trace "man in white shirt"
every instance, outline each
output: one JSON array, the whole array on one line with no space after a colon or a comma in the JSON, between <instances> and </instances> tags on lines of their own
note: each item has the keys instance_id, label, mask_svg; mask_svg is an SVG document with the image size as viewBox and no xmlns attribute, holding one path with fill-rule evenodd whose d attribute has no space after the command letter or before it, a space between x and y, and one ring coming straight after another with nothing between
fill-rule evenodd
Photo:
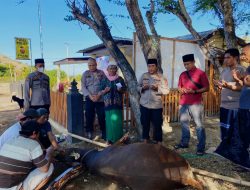
<instances>
[{"instance_id":1,"label":"man in white shirt","mask_svg":"<svg viewBox=\"0 0 250 190\"><path fill-rule=\"evenodd\" d=\"M47 180L52 173L54 168L50 162L51 154L47 152L46 155L44 154L41 146L38 141L39 131L39 125L35 120L31 120L24 123L21 128L20 135L9 140L4 144L0 150L0 190L19 190L22 185L22 190L33 190Z\"/></svg>"},{"instance_id":2,"label":"man in white shirt","mask_svg":"<svg viewBox=\"0 0 250 190\"><path fill-rule=\"evenodd\" d=\"M18 122L14 124L4 131L2 135L0 137L0 150L4 143L5 143L10 139L11 139L18 136L19 134L20 129L21 131L21 126L27 121L34 119L38 117L38 114L36 110L31 108L29 109L23 113L21 113L17 116Z\"/></svg>"}]
</instances>

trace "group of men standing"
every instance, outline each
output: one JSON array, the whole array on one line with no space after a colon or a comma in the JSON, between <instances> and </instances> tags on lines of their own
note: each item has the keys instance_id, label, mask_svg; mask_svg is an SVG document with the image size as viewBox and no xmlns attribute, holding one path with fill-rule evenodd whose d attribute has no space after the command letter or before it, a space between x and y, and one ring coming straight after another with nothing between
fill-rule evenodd
<instances>
[{"instance_id":1,"label":"group of men standing","mask_svg":"<svg viewBox=\"0 0 250 190\"><path fill-rule=\"evenodd\" d=\"M182 72L179 78L178 89L181 95L179 105L180 103L180 120L182 128L182 133L181 142L175 146L176 149L183 148L188 148L190 138L190 134L189 125L192 116L196 124L196 129L198 140L197 150L197 154L202 155L204 154L205 146L205 141L206 139L204 126L202 124L203 107L202 104L202 93L208 91L209 87L209 83L206 74L195 66L194 54L187 54L182 57L184 66L186 71ZM144 140L144 142L148 142L150 138L149 135L150 124L152 123L154 131L152 140L161 145L162 141L162 125L163 121L162 110L162 100L161 95L165 95L169 93L169 90L167 81L158 71L158 65L156 59L149 59L147 62L148 72L144 73L141 77L139 81L139 85L138 89L140 93L141 122L143 127L143 133L142 137Z\"/></svg>"},{"instance_id":2,"label":"group of men standing","mask_svg":"<svg viewBox=\"0 0 250 190\"><path fill-rule=\"evenodd\" d=\"M180 107L180 117L182 128L182 138L180 144L176 145L176 148L184 148L188 147L189 139L190 139L189 124L192 115L195 121L198 139L199 142L197 146L197 154L204 155L205 145L205 130L202 124L203 107L202 104L202 93L208 91L209 87L209 83L206 74L195 66L194 54L183 55L183 60L184 66L187 70L180 75L178 87L181 94ZM162 95L165 95L169 93L169 89L167 81L162 74L158 72L159 65L156 59L147 59L147 67L148 71L141 76L138 83L138 91L140 94L140 100L141 122L143 129L142 138L146 144L150 139L150 126L153 125L153 141L158 144L162 144L162 134L163 114ZM97 69L97 62L91 58L88 61L88 65L89 69L83 73L81 82L83 95L85 96L86 102L86 106L85 111L86 115L86 130L89 138L93 138L93 124L95 116L95 111L96 111L100 127L102 131L102 138L105 139L105 119L103 98L100 96L101 86L101 81L104 80L105 76L104 72Z\"/></svg>"},{"instance_id":3,"label":"group of men standing","mask_svg":"<svg viewBox=\"0 0 250 190\"><path fill-rule=\"evenodd\" d=\"M224 56L224 65L219 80L214 80L214 84L221 90L220 121L221 135L221 142L215 152L239 164L250 168L249 152L250 137L250 103L249 99L250 95L250 67L246 68L240 65L240 60L244 61L250 64L250 43L243 47L241 56L238 49L232 48L225 51ZM209 82L205 72L199 69L195 65L194 54L187 54L182 57L184 66L186 70L180 74L179 78L178 89L180 94L179 109L179 116L182 132L180 143L174 145L174 149L189 148L190 132L189 126L192 118L196 125L196 131L198 143L197 145L196 154L201 156L205 153L206 137L205 129L202 120L204 113L202 101L202 93L209 91ZM139 85L141 113L141 121L143 128L143 133L142 137L146 143L150 139L149 134L150 124L152 123L154 129L153 140L160 144L162 141L162 104L160 95L168 93L168 89L167 82L162 75L158 73L157 59L149 59L147 63L148 68L148 72L143 74L139 81Z\"/></svg>"},{"instance_id":4,"label":"group of men standing","mask_svg":"<svg viewBox=\"0 0 250 190\"><path fill-rule=\"evenodd\" d=\"M197 150L197 154L204 155L206 137L204 127L202 123L203 110L202 99L202 93L209 91L209 83L206 74L195 66L195 61L193 53L182 56L184 66L186 71L182 72L179 78L178 89L180 93L179 110L180 121L182 128L182 136L179 144L175 146L176 149L183 148L187 148L189 143L190 137L189 124L192 117L196 125L196 130L198 141ZM213 82L221 91L220 119L221 135L222 140L228 136L229 128L239 124L234 122L238 116L238 108L246 109L248 103L247 96L241 94L241 88L245 93L246 89L243 84L239 85L242 79L244 83L243 75L245 74L245 68L239 64L240 56L238 49L230 49L225 52L224 61L225 67L221 73L220 80ZM159 66L156 59L147 59L147 65L148 71L141 76L138 83L138 91L140 94L140 100L141 122L143 129L142 139L147 143L150 139L149 135L150 125L152 124L154 129L153 140L158 143L162 143L162 102L161 95L168 94L169 90L167 80L158 71ZM82 92L85 97L86 103L85 111L86 121L86 130L88 138L93 138L95 113L97 113L99 126L102 132L102 138L106 140L106 133L104 103L102 94L101 83L106 77L105 73L101 70L97 69L97 64L95 59L91 58L88 61L88 70L83 73L81 81ZM50 101L49 78L44 72L44 59L35 59L36 72L30 73L25 82L25 107L35 108L36 109L41 107L46 108L49 112ZM249 44L243 48L241 58L250 63L249 52ZM241 138L248 139L246 136ZM29 92L32 88L32 93Z\"/></svg>"},{"instance_id":5,"label":"group of men standing","mask_svg":"<svg viewBox=\"0 0 250 190\"><path fill-rule=\"evenodd\" d=\"M221 92L220 117L220 128L221 142L214 152L240 165L250 168L249 148L250 142L249 138L250 134L250 68L250 44L247 44L243 47L241 55L238 49L232 48L225 51L223 69L218 80L213 80L214 84ZM180 74L178 87L181 95L179 106L179 114L182 131L182 135L181 142L175 146L176 149L183 148L188 148L188 143L190 138L189 123L192 115L192 117L196 125L196 131L198 142L196 155L203 155L205 150L205 145L206 139L205 130L202 121L203 110L202 101L202 93L203 93L209 90L209 84L205 73L195 67L193 55L184 55L183 58L184 67L188 70ZM240 64L241 60L249 64L247 69Z\"/></svg>"},{"instance_id":6,"label":"group of men standing","mask_svg":"<svg viewBox=\"0 0 250 190\"><path fill-rule=\"evenodd\" d=\"M44 72L44 59L36 59L35 62L36 71L28 75L25 82L25 107L27 111L23 113L22 117L17 125L8 131L14 130L8 134L14 135L13 140L9 141L5 140L6 135L1 135L0 146L0 189L20 189L21 185L25 190L33 189L43 180L50 176L53 170L53 166L50 162L51 155L48 151L45 155L41 146L38 142L39 132L41 136L41 128L39 128L39 118L36 122L34 119L40 117L41 121L48 119L50 103L49 77ZM250 95L250 66L246 69L240 65L240 55L238 50L233 48L226 51L224 55L224 62L225 66L220 75L220 80L214 80L214 84L221 90L220 121L221 133L221 143L217 148L216 152L233 161L249 168L250 164L248 151L250 142L250 103L249 99ZM114 110L106 115L110 115L109 122L116 122L117 118L123 119L117 116L121 114L122 104L122 93L127 89L123 79L117 75L117 66L111 64L108 68L110 75L105 75L105 73L97 68L97 64L95 59L91 58L88 61L88 70L83 73L81 81L82 83L82 92L85 97L86 103L85 114L86 112L86 131L89 138L93 138L95 113L97 113L99 123L102 133L102 137L105 141L107 137L106 131L105 103L109 111ZM188 148L190 139L190 131L189 126L192 117L196 125L196 132L198 141L196 154L201 156L205 153L206 137L205 129L202 120L203 114L202 93L209 91L209 82L205 72L199 69L195 65L195 61L194 54L187 54L182 57L183 63L186 70L179 75L178 89L180 94L179 111L180 122L182 129L182 135L179 143L175 145L175 149ZM137 89L140 94L140 99L141 123L143 127L142 140L146 143L150 142L150 126L153 125L153 141L158 144L162 143L163 106L161 96L169 93L168 82L158 70L159 66L156 59L147 59L147 66L148 71L143 74L139 80ZM247 44L242 51L241 58L250 64L250 44ZM115 132L119 137L112 136L113 141L117 140L122 134L120 130ZM14 128L18 128L19 136ZM53 141L51 146L57 146ZM105 95L109 94L104 101ZM104 86L103 80L105 84L110 86ZM235 144L238 151L236 153ZM34 171L33 166L37 167ZM15 178L11 179L13 175Z\"/></svg>"},{"instance_id":7,"label":"group of men standing","mask_svg":"<svg viewBox=\"0 0 250 190\"><path fill-rule=\"evenodd\" d=\"M243 47L241 55L238 49L233 48L226 51L224 55L224 62L226 66L221 73L220 80L214 80L214 84L221 90L220 123L221 135L221 143L217 148L215 152L231 160L236 163L246 167L250 169L249 149L250 139L249 141L250 131L250 66L250 43ZM248 69L240 65L240 60L246 62L248 65Z\"/></svg>"}]
</instances>

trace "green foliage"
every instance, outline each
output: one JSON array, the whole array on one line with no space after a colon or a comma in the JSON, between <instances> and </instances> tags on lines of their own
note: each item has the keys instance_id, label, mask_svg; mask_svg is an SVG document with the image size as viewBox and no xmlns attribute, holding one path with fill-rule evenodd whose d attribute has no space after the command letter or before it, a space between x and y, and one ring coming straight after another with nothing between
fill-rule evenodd
<instances>
[{"instance_id":1,"label":"green foliage","mask_svg":"<svg viewBox=\"0 0 250 190\"><path fill-rule=\"evenodd\" d=\"M105 1L111 2L119 6L125 6L125 2L121 0L107 0Z\"/></svg>"},{"instance_id":2,"label":"green foliage","mask_svg":"<svg viewBox=\"0 0 250 190\"><path fill-rule=\"evenodd\" d=\"M4 65L0 65L0 77L1 81L10 82L10 81L15 79L18 81L20 80L24 80L28 75L31 71L31 67L22 67L21 70L16 71L14 66L12 65L10 65L10 68ZM53 69L55 70L46 70L45 72L50 78L50 85L51 89L53 87L57 84L57 70ZM62 81L67 79L67 74L63 71L61 71L61 75L60 80ZM15 77L13 73L15 73L16 76ZM12 73L12 77L11 75Z\"/></svg>"},{"instance_id":3,"label":"green foliage","mask_svg":"<svg viewBox=\"0 0 250 190\"><path fill-rule=\"evenodd\" d=\"M56 86L57 82L57 70L55 69L51 70L46 70L45 73L49 76L50 80L50 87L52 88ZM65 80L67 78L67 74L63 71L61 71L60 74L60 80Z\"/></svg>"},{"instance_id":4,"label":"green foliage","mask_svg":"<svg viewBox=\"0 0 250 190\"><path fill-rule=\"evenodd\" d=\"M231 0L232 4L233 12L233 17L235 22L235 26L238 27L241 25L246 24L250 25L250 5L249 0ZM190 7L189 9L191 12L192 10L194 14L199 12L206 16L207 13L211 13L216 16L217 16L222 25L223 25L223 15L220 10L218 0L195 0L194 2L193 0L193 5L190 10ZM180 8L178 2L178 0L155 0L155 2L157 6L157 11L160 13L165 13L169 14L175 12L179 12Z\"/></svg>"},{"instance_id":5,"label":"green foliage","mask_svg":"<svg viewBox=\"0 0 250 190\"><path fill-rule=\"evenodd\" d=\"M30 72L31 72L31 68L29 67L23 67L22 70L20 77L21 79L25 79Z\"/></svg>"},{"instance_id":6,"label":"green foliage","mask_svg":"<svg viewBox=\"0 0 250 190\"><path fill-rule=\"evenodd\" d=\"M9 65L9 67L6 65L0 65L0 81L7 81L5 82L11 81L11 72L9 71L12 71L12 77L14 78L13 74L14 68L14 66L13 65Z\"/></svg>"},{"instance_id":7,"label":"green foliage","mask_svg":"<svg viewBox=\"0 0 250 190\"><path fill-rule=\"evenodd\" d=\"M7 77L9 77L11 75L11 71L13 74L14 68L14 66L13 65L9 65L9 68L8 66L6 72L4 76Z\"/></svg>"},{"instance_id":8,"label":"green foliage","mask_svg":"<svg viewBox=\"0 0 250 190\"><path fill-rule=\"evenodd\" d=\"M195 12L202 11L204 13L206 13L206 11L210 11L216 9L217 9L217 2L219 1L215 0L196 0L195 3Z\"/></svg>"},{"instance_id":9,"label":"green foliage","mask_svg":"<svg viewBox=\"0 0 250 190\"><path fill-rule=\"evenodd\" d=\"M4 66L0 65L0 77L4 77L6 75L8 68Z\"/></svg>"},{"instance_id":10,"label":"green foliage","mask_svg":"<svg viewBox=\"0 0 250 190\"><path fill-rule=\"evenodd\" d=\"M171 13L169 10L177 12L180 10L180 6L179 5L178 0L156 0L155 3L157 12L162 13L172 14Z\"/></svg>"},{"instance_id":11,"label":"green foliage","mask_svg":"<svg viewBox=\"0 0 250 190\"><path fill-rule=\"evenodd\" d=\"M250 7L249 0L232 0L233 16L233 17L235 21L235 26L237 27L245 23L249 25L250 19ZM222 24L223 22L223 17L221 12L219 9L219 5L218 0L196 0L194 3L194 12L200 12L203 14L210 12L217 16Z\"/></svg>"},{"instance_id":12,"label":"green foliage","mask_svg":"<svg viewBox=\"0 0 250 190\"><path fill-rule=\"evenodd\" d=\"M160 2L162 6L167 6L170 7L168 6L175 8L179 7L178 1L172 0L162 0L157 2Z\"/></svg>"},{"instance_id":13,"label":"green foliage","mask_svg":"<svg viewBox=\"0 0 250 190\"><path fill-rule=\"evenodd\" d=\"M67 15L64 19L64 21L69 22L73 21L77 21L77 19L70 15Z\"/></svg>"},{"instance_id":14,"label":"green foliage","mask_svg":"<svg viewBox=\"0 0 250 190\"><path fill-rule=\"evenodd\" d=\"M219 19L222 24L223 24L223 15L220 10L219 8L218 1L219 0L196 0L194 3L194 13L200 12L204 15L209 12L212 12L212 14L216 15Z\"/></svg>"},{"instance_id":15,"label":"green foliage","mask_svg":"<svg viewBox=\"0 0 250 190\"><path fill-rule=\"evenodd\" d=\"M22 67L21 70L15 70L15 68L12 64L10 67L10 70L9 67L7 69L4 76L3 77L5 81L18 80L16 81L23 80L27 77L27 75L30 73L31 69L30 67Z\"/></svg>"}]
</instances>

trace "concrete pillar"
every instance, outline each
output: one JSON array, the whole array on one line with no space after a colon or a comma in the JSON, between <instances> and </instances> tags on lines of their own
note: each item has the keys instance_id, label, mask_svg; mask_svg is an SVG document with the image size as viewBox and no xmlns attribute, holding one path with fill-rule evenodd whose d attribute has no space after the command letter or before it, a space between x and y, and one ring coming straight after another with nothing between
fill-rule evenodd
<instances>
[{"instance_id":1,"label":"concrete pillar","mask_svg":"<svg viewBox=\"0 0 250 190\"><path fill-rule=\"evenodd\" d=\"M83 137L84 133L84 124L83 105L83 95L80 94L77 88L77 83L74 78L74 80L71 83L71 88L68 94L67 95L67 113L68 117L67 121L68 131L72 133ZM80 141L73 138L72 140L73 144L74 142L78 142Z\"/></svg>"}]
</instances>

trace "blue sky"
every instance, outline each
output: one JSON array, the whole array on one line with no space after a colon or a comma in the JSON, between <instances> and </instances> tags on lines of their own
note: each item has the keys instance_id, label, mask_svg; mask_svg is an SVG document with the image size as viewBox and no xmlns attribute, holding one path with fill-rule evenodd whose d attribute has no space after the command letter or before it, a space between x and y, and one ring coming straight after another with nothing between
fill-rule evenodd
<instances>
[{"instance_id":1,"label":"blue sky","mask_svg":"<svg viewBox=\"0 0 250 190\"><path fill-rule=\"evenodd\" d=\"M63 19L70 14L69 10L64 0L40 0L41 6L42 28L44 56L46 63L46 67L52 69L53 67L53 61L65 58L68 46L69 57L81 57L82 55L76 52L81 49L100 43L100 41L92 30L78 22L67 22ZM18 6L18 0L0 0L0 53L15 59L15 49L14 38L19 37L30 38L32 45L32 59L41 57L40 46L38 13L37 0L26 0L26 2ZM168 14L166 15L159 15L157 22L156 28L159 34L165 37L172 37L189 34L188 32L180 21L173 15ZM128 19L113 17L108 15L108 24L112 27L111 31L113 36L132 38L134 30L132 22ZM202 31L212 29L218 27L218 21L211 15L204 16L196 15L193 19L193 24L198 31ZM98 0L103 13L107 15L124 13L124 15L128 15L127 11L124 7L120 7L105 0ZM246 31L247 27L242 27L238 29L238 35L243 36ZM142 5L148 2L147 0L139 0L139 3ZM29 61L24 61L29 64Z\"/></svg>"}]
</instances>

